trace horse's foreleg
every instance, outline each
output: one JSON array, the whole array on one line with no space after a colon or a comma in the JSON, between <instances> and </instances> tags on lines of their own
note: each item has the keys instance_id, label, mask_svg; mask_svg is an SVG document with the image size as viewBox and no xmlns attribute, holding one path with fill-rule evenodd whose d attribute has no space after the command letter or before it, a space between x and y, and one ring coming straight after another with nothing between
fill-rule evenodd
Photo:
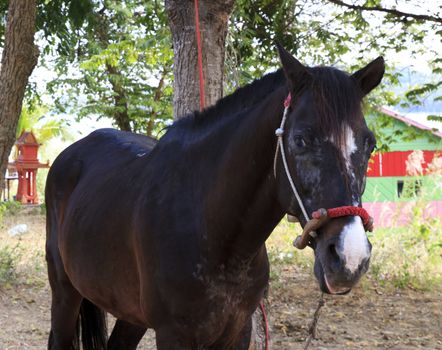
<instances>
[{"instance_id":1,"label":"horse's foreleg","mask_svg":"<svg viewBox=\"0 0 442 350\"><path fill-rule=\"evenodd\" d=\"M193 346L176 335L177 334L168 328L164 328L159 330L155 330L156 338L157 350L198 350L203 348L196 346L198 345Z\"/></svg>"},{"instance_id":2,"label":"horse's foreleg","mask_svg":"<svg viewBox=\"0 0 442 350\"><path fill-rule=\"evenodd\" d=\"M141 340L146 331L146 328L131 324L122 320L117 320L110 337L108 343L108 350L135 350L138 344Z\"/></svg>"},{"instance_id":3,"label":"horse's foreleg","mask_svg":"<svg viewBox=\"0 0 442 350\"><path fill-rule=\"evenodd\" d=\"M228 329L226 333L216 341L217 342L207 349L214 350L256 350L260 348L254 348L254 343L251 342L252 328L252 319L250 318L242 328L237 333L233 328ZM235 332L232 334L233 330Z\"/></svg>"},{"instance_id":4,"label":"horse's foreleg","mask_svg":"<svg viewBox=\"0 0 442 350\"><path fill-rule=\"evenodd\" d=\"M253 322L251 317L249 321L249 322L246 323L240 334L236 343L232 348L232 349L239 350L256 350L260 348L255 347L255 343L252 339L253 329Z\"/></svg>"}]
</instances>

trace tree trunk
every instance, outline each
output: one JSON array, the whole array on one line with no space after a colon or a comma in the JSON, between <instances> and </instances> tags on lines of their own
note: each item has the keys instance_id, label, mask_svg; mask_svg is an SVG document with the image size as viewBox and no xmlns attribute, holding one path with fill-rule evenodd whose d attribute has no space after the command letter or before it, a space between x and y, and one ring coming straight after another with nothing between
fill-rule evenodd
<instances>
[{"instance_id":1,"label":"tree trunk","mask_svg":"<svg viewBox=\"0 0 442 350\"><path fill-rule=\"evenodd\" d=\"M10 0L9 3L5 35L5 43L2 55L0 78L0 172L0 185L2 190L4 187L4 176L8 162L8 158L15 141L16 131L18 121L21 111L23 98L29 77L37 63L39 54L38 48L34 44L35 25L36 13L36 0Z\"/></svg>"},{"instance_id":2,"label":"tree trunk","mask_svg":"<svg viewBox=\"0 0 442 350\"><path fill-rule=\"evenodd\" d=\"M174 96L173 100L174 110L174 119L199 109L199 84L195 16L195 0L165 0L172 35L174 51ZM202 42L203 66L205 85L205 107L212 105L222 96L225 50L225 42L229 19L235 0L199 0L199 13Z\"/></svg>"}]
</instances>

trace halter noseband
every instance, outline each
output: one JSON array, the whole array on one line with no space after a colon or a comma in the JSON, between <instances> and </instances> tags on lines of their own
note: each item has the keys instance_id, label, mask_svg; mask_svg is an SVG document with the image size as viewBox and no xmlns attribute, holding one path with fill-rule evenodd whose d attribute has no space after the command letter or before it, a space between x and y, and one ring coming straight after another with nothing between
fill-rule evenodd
<instances>
[{"instance_id":1,"label":"halter noseband","mask_svg":"<svg viewBox=\"0 0 442 350\"><path fill-rule=\"evenodd\" d=\"M312 219L310 219L303 204L302 200L291 176L286 157L284 147L283 134L284 136L284 129L291 103L291 93L289 93L284 102L284 111L280 126L275 130L275 134L277 137L277 145L274 160L274 175L276 179L276 168L278 155L278 151L280 151L284 169L292 191L296 198L303 215L306 223L303 229L302 234L295 239L293 243L294 246L299 249L303 249L308 245L310 238L316 238L317 236L316 230L322 226L332 218L347 216L360 216L365 230L371 232L373 229L373 219L364 208L352 206L344 206L328 209L324 209L322 208L312 213Z\"/></svg>"}]
</instances>

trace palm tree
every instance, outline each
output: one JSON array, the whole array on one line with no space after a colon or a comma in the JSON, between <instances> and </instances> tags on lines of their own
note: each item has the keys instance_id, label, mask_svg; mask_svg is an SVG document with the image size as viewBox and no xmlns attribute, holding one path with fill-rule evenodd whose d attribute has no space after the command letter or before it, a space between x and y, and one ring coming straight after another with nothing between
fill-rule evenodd
<instances>
[{"instance_id":1,"label":"palm tree","mask_svg":"<svg viewBox=\"0 0 442 350\"><path fill-rule=\"evenodd\" d=\"M64 140L70 140L72 137L68 130L66 121L63 119L58 119L54 116L48 117L49 107L44 104L39 104L29 103L23 106L17 127L16 133L16 137L19 137L23 131L28 131L32 130L37 139L40 143L45 144L53 138L60 137Z\"/></svg>"}]
</instances>

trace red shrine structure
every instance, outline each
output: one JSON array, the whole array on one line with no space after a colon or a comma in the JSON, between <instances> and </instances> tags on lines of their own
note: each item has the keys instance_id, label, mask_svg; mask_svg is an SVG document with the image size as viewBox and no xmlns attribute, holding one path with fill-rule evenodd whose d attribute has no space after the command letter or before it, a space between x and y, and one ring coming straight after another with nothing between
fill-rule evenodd
<instances>
[{"instance_id":1,"label":"red shrine structure","mask_svg":"<svg viewBox=\"0 0 442 350\"><path fill-rule=\"evenodd\" d=\"M20 136L15 143L17 150L16 160L13 162L8 164L8 170L13 172L16 171L18 179L18 183L17 194L15 199L23 204L38 204L38 199L36 183L36 176L39 168L49 168L49 161L45 164L38 161L38 150L40 145L32 131L24 131Z\"/></svg>"}]
</instances>

